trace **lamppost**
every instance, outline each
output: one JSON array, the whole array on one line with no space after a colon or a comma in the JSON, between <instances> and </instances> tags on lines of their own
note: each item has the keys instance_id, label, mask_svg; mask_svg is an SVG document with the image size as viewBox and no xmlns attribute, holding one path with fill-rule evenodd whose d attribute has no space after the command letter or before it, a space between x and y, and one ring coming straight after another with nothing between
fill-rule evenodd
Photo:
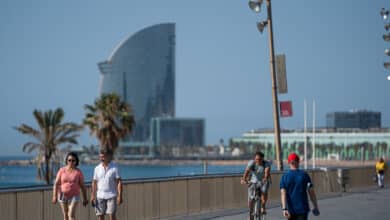
<instances>
[{"instance_id":1,"label":"lamppost","mask_svg":"<svg viewBox=\"0 0 390 220\"><path fill-rule=\"evenodd\" d=\"M261 34L266 26L270 29L268 31L269 37L270 59L270 68L271 74L272 90L273 110L274 124L275 146L276 157L277 165L278 170L283 170L283 162L281 156L281 146L279 114L277 87L275 68L275 60L274 49L273 36L272 19L271 0L266 0L267 10L267 21L262 21L257 23L257 27ZM261 6L264 0L249 0L249 6L254 12L259 13L261 9Z\"/></svg>"},{"instance_id":2,"label":"lamppost","mask_svg":"<svg viewBox=\"0 0 390 220\"><path fill-rule=\"evenodd\" d=\"M390 11L385 9L386 8L382 8L380 12L380 14L384 21L387 22L385 21L389 18L390 12ZM390 33L388 33L383 35L383 39L386 41L390 41ZM390 62L384 62L384 68L389 69L390 69ZM384 27L386 31L389 31L390 27L390 23L386 23ZM390 49L385 49L385 54L389 56L390 56ZM386 79L390 81L390 75L388 75Z\"/></svg>"}]
</instances>

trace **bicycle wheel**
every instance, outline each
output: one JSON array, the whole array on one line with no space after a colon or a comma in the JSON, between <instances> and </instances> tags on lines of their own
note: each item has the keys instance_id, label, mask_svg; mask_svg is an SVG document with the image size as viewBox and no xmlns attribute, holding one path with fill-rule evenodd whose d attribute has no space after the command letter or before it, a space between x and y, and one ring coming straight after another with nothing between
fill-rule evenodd
<instances>
[{"instance_id":1,"label":"bicycle wheel","mask_svg":"<svg viewBox=\"0 0 390 220\"><path fill-rule=\"evenodd\" d=\"M260 220L266 220L266 214L262 213L260 213Z\"/></svg>"},{"instance_id":2,"label":"bicycle wheel","mask_svg":"<svg viewBox=\"0 0 390 220\"><path fill-rule=\"evenodd\" d=\"M254 214L254 219L257 220L262 220L261 207L261 203L260 199L258 199L255 201Z\"/></svg>"}]
</instances>

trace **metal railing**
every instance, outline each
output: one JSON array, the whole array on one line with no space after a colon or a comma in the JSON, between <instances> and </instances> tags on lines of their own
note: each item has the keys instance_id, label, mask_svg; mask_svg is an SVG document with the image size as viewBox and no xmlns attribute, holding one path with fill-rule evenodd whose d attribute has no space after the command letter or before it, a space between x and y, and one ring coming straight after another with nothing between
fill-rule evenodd
<instances>
[{"instance_id":1,"label":"metal railing","mask_svg":"<svg viewBox=\"0 0 390 220\"><path fill-rule=\"evenodd\" d=\"M141 179L131 180L124 180L123 194L124 202L118 209L117 215L118 219L155 219L164 218L172 216L183 216L191 214L207 212L225 209L232 209L245 208L247 204L247 190L246 186L240 184L241 174L223 174L219 175L207 175ZM62 215L59 204L55 205L51 204L52 192L52 186L38 186L36 187L20 187L4 190L0 190L0 207L1 219L29 220L33 219L46 220L58 220L62 219ZM351 189L361 187L373 186L376 184L372 180L374 169L365 167L363 168L351 168L342 174L348 175L348 183L342 184L337 169L328 169L324 170L318 169L308 171L312 178L318 194L333 193L339 193ZM270 188L269 195L270 200L276 202L280 200L279 182L282 174L281 172L272 172L272 184ZM90 205L86 208L79 205L76 214L76 219L97 219L93 209ZM88 192L90 192L90 184L87 184Z\"/></svg>"}]
</instances>

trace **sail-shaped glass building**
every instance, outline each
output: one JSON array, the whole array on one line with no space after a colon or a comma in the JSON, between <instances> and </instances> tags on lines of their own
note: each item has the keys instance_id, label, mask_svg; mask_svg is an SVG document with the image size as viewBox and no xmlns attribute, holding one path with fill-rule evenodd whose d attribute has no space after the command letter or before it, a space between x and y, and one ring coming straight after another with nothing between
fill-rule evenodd
<instances>
[{"instance_id":1,"label":"sail-shaped glass building","mask_svg":"<svg viewBox=\"0 0 390 220\"><path fill-rule=\"evenodd\" d=\"M152 117L175 117L175 23L163 23L147 27L130 36L117 45L107 60L97 63L101 74L100 89L100 93L109 93L114 92L120 95L122 99L131 104L135 115L136 125L132 136L124 142L141 143L146 143L150 142L150 122Z\"/></svg>"}]
</instances>

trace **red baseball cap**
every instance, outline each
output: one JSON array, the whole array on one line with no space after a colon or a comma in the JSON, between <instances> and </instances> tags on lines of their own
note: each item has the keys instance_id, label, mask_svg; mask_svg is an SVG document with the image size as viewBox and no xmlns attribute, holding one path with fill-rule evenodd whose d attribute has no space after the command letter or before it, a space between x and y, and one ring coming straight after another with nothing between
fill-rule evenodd
<instances>
[{"instance_id":1,"label":"red baseball cap","mask_svg":"<svg viewBox=\"0 0 390 220\"><path fill-rule=\"evenodd\" d=\"M295 161L299 162L299 160L300 160L298 155L295 153L291 153L288 157L288 163L292 163L290 162Z\"/></svg>"}]
</instances>

